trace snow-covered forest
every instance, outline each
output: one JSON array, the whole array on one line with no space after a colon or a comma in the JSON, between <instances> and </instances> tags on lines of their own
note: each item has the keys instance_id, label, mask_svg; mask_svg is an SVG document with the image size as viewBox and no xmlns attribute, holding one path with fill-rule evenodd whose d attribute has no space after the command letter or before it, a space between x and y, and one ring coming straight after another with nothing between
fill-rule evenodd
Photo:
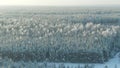
<instances>
[{"instance_id":1,"label":"snow-covered forest","mask_svg":"<svg viewBox=\"0 0 120 68\"><path fill-rule=\"evenodd\" d=\"M88 7L90 8L76 7L71 7L73 8L67 7L37 7L13 7L15 8L10 7L6 7L4 8L0 8L0 66L2 66L2 64L6 64L8 66L10 65L14 67L7 67L10 68L17 68L13 66L15 65L14 64L18 65L18 67L19 68L31 68L29 67L19 67L19 66L23 66L26 64L33 66L38 66L34 68L46 68L44 67L38 67L42 64L43 66L48 63L53 62L52 64L52 68L56 68L55 65L60 66L64 66L62 67L57 67L60 68L65 68L63 62L67 63L104 63L115 56L120 50L120 9L118 8L96 8ZM82 68L77 65L79 67L74 67L77 68ZM61 63L60 65L55 63ZM73 68L71 67L66 67L69 68ZM95 65L91 65L89 66L93 66ZM41 63L36 63L39 62ZM89 67L92 68L94 67Z\"/></svg>"}]
</instances>

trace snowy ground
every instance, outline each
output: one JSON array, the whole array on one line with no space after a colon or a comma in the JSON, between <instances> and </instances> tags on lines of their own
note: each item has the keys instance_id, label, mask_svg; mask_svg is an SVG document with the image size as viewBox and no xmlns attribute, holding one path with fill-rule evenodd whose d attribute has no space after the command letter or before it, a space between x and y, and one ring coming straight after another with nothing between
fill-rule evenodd
<instances>
[{"instance_id":1,"label":"snowy ground","mask_svg":"<svg viewBox=\"0 0 120 68\"><path fill-rule=\"evenodd\" d=\"M120 68L120 58L119 57L120 53L118 53L114 56L115 57L109 60L110 61L103 63L105 64L94 64L88 63L90 64L76 63L49 63L43 62L45 63L31 62L24 62L22 61L18 62L14 62L10 60L9 61L7 60L2 60L1 58L0 64L0 68L86 68L85 65L91 66L91 68Z\"/></svg>"},{"instance_id":2,"label":"snowy ground","mask_svg":"<svg viewBox=\"0 0 120 68\"><path fill-rule=\"evenodd\" d=\"M105 65L106 65L110 68L115 68L115 66L118 68L120 68L120 56L119 58L120 54L120 53L118 53L114 56L115 57L109 60L109 61L104 64Z\"/></svg>"}]
</instances>

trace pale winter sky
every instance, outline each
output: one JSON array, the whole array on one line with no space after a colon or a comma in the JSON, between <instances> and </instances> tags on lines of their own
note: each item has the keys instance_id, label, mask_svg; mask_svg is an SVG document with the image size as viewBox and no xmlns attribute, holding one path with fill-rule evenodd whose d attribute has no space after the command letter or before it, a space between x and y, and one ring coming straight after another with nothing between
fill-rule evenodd
<instances>
[{"instance_id":1,"label":"pale winter sky","mask_svg":"<svg viewBox=\"0 0 120 68\"><path fill-rule=\"evenodd\" d=\"M0 5L34 5L47 6L89 6L102 5L120 5L120 0L0 0Z\"/></svg>"}]
</instances>

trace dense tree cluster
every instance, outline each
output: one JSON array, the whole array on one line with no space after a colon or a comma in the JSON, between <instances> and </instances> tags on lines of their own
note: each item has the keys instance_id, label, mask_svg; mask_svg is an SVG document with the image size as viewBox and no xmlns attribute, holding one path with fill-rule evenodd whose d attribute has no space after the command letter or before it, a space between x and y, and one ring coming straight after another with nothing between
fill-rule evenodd
<instances>
[{"instance_id":1,"label":"dense tree cluster","mask_svg":"<svg viewBox=\"0 0 120 68\"><path fill-rule=\"evenodd\" d=\"M6 11L4 15L1 14L0 23L0 51L2 58L6 57L11 58L16 61L21 60L26 60L49 61L77 62L103 62L109 58L113 53L114 55L116 51L119 51L120 45L119 47L120 33L120 26L116 24L117 22L118 24L120 20L116 13L118 11L109 12L109 10L100 11L100 9L95 11L88 9L84 10L77 9L73 9L77 11L74 12L73 10L68 12L67 10L60 10L63 12L58 11L58 9L55 11L51 10L50 12L42 12L46 10L37 10L37 9L33 11L22 10L18 14L18 10L14 11ZM101 16L104 14L108 14L109 16L109 13L116 15L112 17ZM116 23L114 24L114 25L110 23ZM94 56L94 61L93 59Z\"/></svg>"}]
</instances>

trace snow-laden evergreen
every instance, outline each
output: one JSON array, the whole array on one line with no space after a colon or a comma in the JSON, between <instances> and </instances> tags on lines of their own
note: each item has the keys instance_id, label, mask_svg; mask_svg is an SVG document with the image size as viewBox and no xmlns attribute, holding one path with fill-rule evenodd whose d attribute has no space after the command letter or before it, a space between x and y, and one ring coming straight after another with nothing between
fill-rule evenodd
<instances>
[{"instance_id":1,"label":"snow-laden evergreen","mask_svg":"<svg viewBox=\"0 0 120 68\"><path fill-rule=\"evenodd\" d=\"M35 62L37 61L30 62L32 61L26 62L22 61L16 62L11 61L13 60L5 59L7 60L0 59L0 68L119 68L120 66L120 53L118 52L114 57L107 62L103 63L104 64L94 63L84 63L86 64L82 63L56 63L50 62L52 63L46 62Z\"/></svg>"},{"instance_id":2,"label":"snow-laden evergreen","mask_svg":"<svg viewBox=\"0 0 120 68\"><path fill-rule=\"evenodd\" d=\"M98 57L103 54L103 51L110 53L110 49L114 49L111 47L115 46L114 47L119 45L118 39L116 42L116 37L119 37L120 33L119 35L120 26L106 25L98 24L94 24L90 22L84 25L82 23L72 24L59 23L55 24L51 23L50 24L46 23L33 23L26 25L26 23L23 23L23 25L19 26L12 24L11 26L15 26L13 27L12 27L5 25L0 28L2 28L1 31L5 31L0 33L5 35L1 37L1 48L2 56L7 56L11 58L13 58L13 57L19 60L22 58L23 59L27 59L25 58L31 59L35 59L35 57L44 58L49 58L59 60L57 56L64 58L62 55L63 55L66 57L70 54L76 55L74 54L79 54L83 52L88 52L95 55L100 54ZM63 54L67 54L66 56ZM19 57L16 57L17 55ZM64 62L64 59L63 60Z\"/></svg>"},{"instance_id":3,"label":"snow-laden evergreen","mask_svg":"<svg viewBox=\"0 0 120 68\"><path fill-rule=\"evenodd\" d=\"M24 7L24 9L20 7L18 8L8 8L10 9L4 8L0 8L0 13L1 11L0 18L0 56L3 58L8 58L12 60L13 61L45 61L54 62L52 61L59 62L100 62L102 63L113 57L119 50L120 52L120 30L120 24L119 26L120 21L119 14L120 10L117 8L106 8L108 9L102 8L58 8L60 9L53 7L55 8L47 7L42 8L36 7Z\"/></svg>"}]
</instances>

